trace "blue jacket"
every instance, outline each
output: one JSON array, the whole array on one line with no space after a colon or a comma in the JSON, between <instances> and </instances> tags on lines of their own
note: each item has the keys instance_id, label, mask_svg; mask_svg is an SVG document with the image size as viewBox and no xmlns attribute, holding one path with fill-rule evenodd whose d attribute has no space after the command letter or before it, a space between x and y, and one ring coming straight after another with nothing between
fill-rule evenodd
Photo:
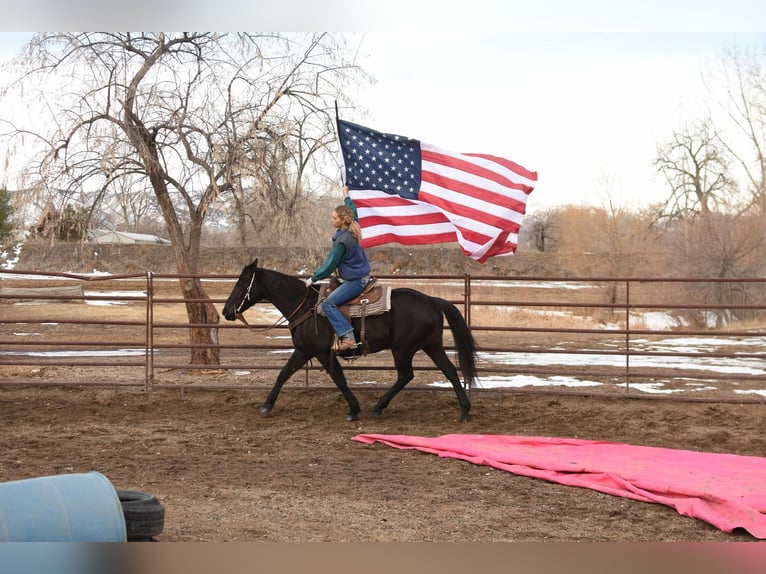
<instances>
[{"instance_id":1,"label":"blue jacket","mask_svg":"<svg viewBox=\"0 0 766 574\"><path fill-rule=\"evenodd\" d=\"M361 278L370 274L371 266L364 250L348 229L338 229L332 237L333 246L329 254L321 266L314 271L311 277L314 282L326 278L337 269L341 278L345 280L352 280ZM344 204L353 210L355 221L358 221L356 206L349 197L344 197Z\"/></svg>"}]
</instances>

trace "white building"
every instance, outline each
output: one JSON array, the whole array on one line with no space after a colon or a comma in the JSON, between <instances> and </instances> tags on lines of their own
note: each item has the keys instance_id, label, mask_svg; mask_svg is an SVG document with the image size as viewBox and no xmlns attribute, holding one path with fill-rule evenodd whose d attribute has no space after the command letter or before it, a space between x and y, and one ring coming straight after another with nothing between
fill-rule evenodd
<instances>
[{"instance_id":1,"label":"white building","mask_svg":"<svg viewBox=\"0 0 766 574\"><path fill-rule=\"evenodd\" d=\"M170 244L170 241L154 235L107 230L98 229L88 230L88 242L98 244Z\"/></svg>"}]
</instances>

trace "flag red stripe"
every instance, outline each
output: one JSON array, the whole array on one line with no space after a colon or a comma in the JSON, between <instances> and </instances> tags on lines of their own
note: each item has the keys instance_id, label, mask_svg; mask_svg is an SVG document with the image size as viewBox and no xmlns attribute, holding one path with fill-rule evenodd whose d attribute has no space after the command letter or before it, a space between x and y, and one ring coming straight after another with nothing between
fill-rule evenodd
<instances>
[{"instance_id":1,"label":"flag red stripe","mask_svg":"<svg viewBox=\"0 0 766 574\"><path fill-rule=\"evenodd\" d=\"M511 189L516 189L528 194L533 190L532 186L519 182L515 182L509 179L502 174L491 170L487 168L454 156L439 153L433 150L422 149L421 152L422 162L430 162L448 167L493 181L506 188Z\"/></svg>"},{"instance_id":2,"label":"flag red stripe","mask_svg":"<svg viewBox=\"0 0 766 574\"><path fill-rule=\"evenodd\" d=\"M505 231L500 234L492 245L482 257L477 261L483 263L490 257L511 251L515 251L516 247L515 244L511 246L507 243L509 232Z\"/></svg>"},{"instance_id":3,"label":"flag red stripe","mask_svg":"<svg viewBox=\"0 0 766 574\"><path fill-rule=\"evenodd\" d=\"M455 228L459 230L465 239L471 242L479 245L483 245L492 240L494 236L490 236L477 231L476 230L455 225ZM504 242L508 234L502 234L503 240Z\"/></svg>"},{"instance_id":4,"label":"flag red stripe","mask_svg":"<svg viewBox=\"0 0 766 574\"><path fill-rule=\"evenodd\" d=\"M537 182L537 173L531 171L516 163L501 157L484 154L467 153L463 155L474 157L477 157L489 160L499 164L527 179Z\"/></svg>"},{"instance_id":5,"label":"flag red stripe","mask_svg":"<svg viewBox=\"0 0 766 574\"><path fill-rule=\"evenodd\" d=\"M368 197L356 199L353 200L357 208L368 207L373 208L377 207L414 206L416 203L396 195L387 194L383 192L379 192L379 197L373 198Z\"/></svg>"},{"instance_id":6,"label":"flag red stripe","mask_svg":"<svg viewBox=\"0 0 766 574\"><path fill-rule=\"evenodd\" d=\"M360 227L365 228L383 224L396 225L424 225L438 223L450 222L443 214L437 213L426 213L420 214L414 211L412 214L391 216L385 215L367 215L360 218Z\"/></svg>"},{"instance_id":7,"label":"flag red stripe","mask_svg":"<svg viewBox=\"0 0 766 574\"><path fill-rule=\"evenodd\" d=\"M453 232L449 233L445 233L426 235L398 235L393 233L389 233L378 235L368 238L363 238L362 245L366 248L394 242L404 245L422 245L440 243L453 242L457 240L456 234Z\"/></svg>"}]
</instances>

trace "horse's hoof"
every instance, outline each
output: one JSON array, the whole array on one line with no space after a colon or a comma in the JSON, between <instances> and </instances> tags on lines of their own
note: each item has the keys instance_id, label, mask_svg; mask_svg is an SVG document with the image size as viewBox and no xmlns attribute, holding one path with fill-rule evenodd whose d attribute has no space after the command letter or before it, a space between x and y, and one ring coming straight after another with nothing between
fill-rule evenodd
<instances>
[{"instance_id":1,"label":"horse's hoof","mask_svg":"<svg viewBox=\"0 0 766 574\"><path fill-rule=\"evenodd\" d=\"M265 405L260 408L260 413L264 415L269 413L272 409L272 407L270 406Z\"/></svg>"},{"instance_id":2,"label":"horse's hoof","mask_svg":"<svg viewBox=\"0 0 766 574\"><path fill-rule=\"evenodd\" d=\"M382 416L383 412L383 410L378 408L373 408L372 412L373 416L378 417Z\"/></svg>"},{"instance_id":3,"label":"horse's hoof","mask_svg":"<svg viewBox=\"0 0 766 574\"><path fill-rule=\"evenodd\" d=\"M346 422L352 422L358 420L358 414L348 414L346 417Z\"/></svg>"},{"instance_id":4,"label":"horse's hoof","mask_svg":"<svg viewBox=\"0 0 766 574\"><path fill-rule=\"evenodd\" d=\"M465 423L463 422L468 422L472 420L472 416L471 415L467 413L463 413L460 418L459 421Z\"/></svg>"}]
</instances>

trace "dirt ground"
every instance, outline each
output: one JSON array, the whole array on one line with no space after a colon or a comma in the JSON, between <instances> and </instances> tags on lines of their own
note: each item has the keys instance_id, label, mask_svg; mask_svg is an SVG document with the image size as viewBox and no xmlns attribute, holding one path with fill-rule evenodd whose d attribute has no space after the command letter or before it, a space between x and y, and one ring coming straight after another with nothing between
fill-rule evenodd
<instances>
[{"instance_id":1,"label":"dirt ground","mask_svg":"<svg viewBox=\"0 0 766 574\"><path fill-rule=\"evenodd\" d=\"M258 413L266 391L158 390L0 387L0 481L93 470L106 474L115 487L154 493L166 507L165 529L157 541L741 541L755 540L745 532L724 533L702 521L678 515L674 509L518 476L461 461L376 445L368 446L351 440L358 432L434 436L451 433L480 433L574 437L665 447L766 456L766 412L763 405L473 391L473 421L457 423L458 408L452 392L413 390L398 395L382 418L369 413L380 390L358 391L363 410L360 421L345 423L346 405L337 390L286 388L269 416Z\"/></svg>"},{"instance_id":2,"label":"dirt ground","mask_svg":"<svg viewBox=\"0 0 766 574\"><path fill-rule=\"evenodd\" d=\"M154 493L165 506L165 528L157 541L329 542L584 541L753 541L747 532L724 533L702 521L679 515L674 509L518 476L461 461L351 441L359 433L409 434L427 436L461 433L572 437L663 447L760 456L766 456L766 407L758 403L709 402L525 392L473 391L473 421L459 424L455 395L447 390L407 390L396 397L383 417L372 417L371 410L382 388L356 390L363 409L360 421L345 423L347 405L335 387L302 387L299 381L288 383L271 414L264 416L258 412L268 390L156 390L150 393L134 388L21 387L2 384L18 375L16 368L0 369L0 481L96 470L107 476L115 487ZM126 378L125 370L101 368L90 379L77 373L31 368L26 375L40 382L69 380L120 381ZM251 376L268 385L277 373L253 372ZM97 310L121 318L126 309L109 307ZM166 373L168 384L196 377Z\"/></svg>"}]
</instances>

